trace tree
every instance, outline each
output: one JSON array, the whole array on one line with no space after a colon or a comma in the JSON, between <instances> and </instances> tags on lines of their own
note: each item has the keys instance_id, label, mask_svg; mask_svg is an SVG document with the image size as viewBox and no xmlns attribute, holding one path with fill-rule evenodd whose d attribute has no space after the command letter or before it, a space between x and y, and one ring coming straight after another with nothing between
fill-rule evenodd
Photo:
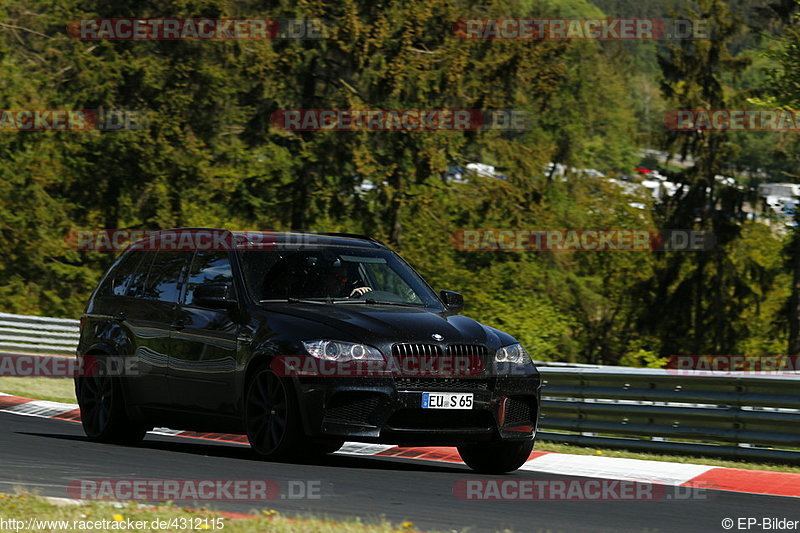
<instances>
[{"instance_id":1,"label":"tree","mask_svg":"<svg viewBox=\"0 0 800 533\"><path fill-rule=\"evenodd\" d=\"M738 188L719 185L715 176L726 174L732 147L726 132L697 130L690 132L667 132L666 146L694 156L695 164L677 176L682 188L664 207L660 217L661 227L697 230L712 233L717 244L708 252L667 252L653 282L646 284L650 309L642 318L644 327L662 338L662 353L666 355L678 353L731 353L744 334L733 319L764 296L763 291L757 290L750 277L762 282L757 263L746 265L743 272L737 268L732 251L741 233L743 194ZM670 103L679 109L715 109L736 108L739 100L726 81L747 67L747 61L730 55L729 46L742 27L721 0L699 0L697 10L687 13L687 18L708 20L711 38L707 40L687 40L669 44L659 59L663 75L663 92Z\"/></svg>"},{"instance_id":2,"label":"tree","mask_svg":"<svg viewBox=\"0 0 800 533\"><path fill-rule=\"evenodd\" d=\"M790 109L797 109L800 105L800 85L798 81L800 73L800 21L796 15L792 19L784 40L784 46L779 56L780 66L772 74L775 102ZM795 225L791 233L785 251L787 259L787 266L792 275L791 288L791 295L788 302L788 314L789 336L787 350L790 355L800 354L800 225L800 213L794 213ZM796 150L791 154L795 167L800 160ZM787 3L781 3L785 13L789 7ZM795 146L798 146L796 132L793 136ZM800 3L794 2L792 7L797 8Z\"/></svg>"}]
</instances>

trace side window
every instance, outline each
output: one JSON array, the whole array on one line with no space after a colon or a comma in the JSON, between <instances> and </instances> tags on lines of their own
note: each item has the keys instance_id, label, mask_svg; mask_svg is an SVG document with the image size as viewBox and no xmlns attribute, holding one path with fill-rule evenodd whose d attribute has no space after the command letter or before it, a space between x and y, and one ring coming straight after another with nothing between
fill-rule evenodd
<instances>
[{"instance_id":1,"label":"side window","mask_svg":"<svg viewBox=\"0 0 800 533\"><path fill-rule=\"evenodd\" d=\"M287 261L287 256L280 252L274 251L248 251L243 254L245 260L241 262L247 286L256 299L286 298L289 285L287 277L289 273Z\"/></svg>"},{"instance_id":2,"label":"side window","mask_svg":"<svg viewBox=\"0 0 800 533\"><path fill-rule=\"evenodd\" d=\"M140 298L144 297L145 291L145 286L150 268L153 262L156 252L150 251L136 251L131 253L143 256L137 268L132 271L127 282L127 296L136 298Z\"/></svg>"},{"instance_id":3,"label":"side window","mask_svg":"<svg viewBox=\"0 0 800 533\"><path fill-rule=\"evenodd\" d=\"M191 253L184 251L158 251L155 256L154 262L150 268L141 296L142 298L174 303L178 300L181 279L185 265Z\"/></svg>"},{"instance_id":4,"label":"side window","mask_svg":"<svg viewBox=\"0 0 800 533\"><path fill-rule=\"evenodd\" d=\"M227 251L198 251L193 259L187 282L187 290L185 300L185 305L193 305L193 301L194 291L198 285L209 282L221 282L232 283L233 278L230 260Z\"/></svg>"},{"instance_id":5,"label":"side window","mask_svg":"<svg viewBox=\"0 0 800 533\"><path fill-rule=\"evenodd\" d=\"M138 265L141 262L142 256L139 252L134 251L128 253L121 261L113 272L109 276L104 283L109 286L106 294L110 294L116 296L124 296L131 277L135 272Z\"/></svg>"}]
</instances>

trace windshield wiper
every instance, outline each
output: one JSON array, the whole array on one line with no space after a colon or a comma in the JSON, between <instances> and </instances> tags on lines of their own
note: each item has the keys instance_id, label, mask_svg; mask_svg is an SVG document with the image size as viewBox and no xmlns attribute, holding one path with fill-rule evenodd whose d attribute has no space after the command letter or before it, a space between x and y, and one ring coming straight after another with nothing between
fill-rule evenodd
<instances>
[{"instance_id":1,"label":"windshield wiper","mask_svg":"<svg viewBox=\"0 0 800 533\"><path fill-rule=\"evenodd\" d=\"M259 303L307 303L324 305L332 302L331 300L323 301L306 299L298 298L286 298L284 299L271 299L259 300Z\"/></svg>"}]
</instances>

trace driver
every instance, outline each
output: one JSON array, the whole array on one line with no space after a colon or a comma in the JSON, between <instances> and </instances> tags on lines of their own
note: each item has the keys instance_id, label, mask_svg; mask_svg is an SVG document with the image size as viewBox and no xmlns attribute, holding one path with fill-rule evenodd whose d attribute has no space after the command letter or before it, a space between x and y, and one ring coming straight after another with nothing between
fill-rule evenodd
<instances>
[{"instance_id":1,"label":"driver","mask_svg":"<svg viewBox=\"0 0 800 533\"><path fill-rule=\"evenodd\" d=\"M363 285L360 280L351 280L348 276L348 269L340 259L336 259L326 271L324 275L325 288L328 295L332 297L341 298L345 297L354 298L358 298L372 291L371 287Z\"/></svg>"}]
</instances>

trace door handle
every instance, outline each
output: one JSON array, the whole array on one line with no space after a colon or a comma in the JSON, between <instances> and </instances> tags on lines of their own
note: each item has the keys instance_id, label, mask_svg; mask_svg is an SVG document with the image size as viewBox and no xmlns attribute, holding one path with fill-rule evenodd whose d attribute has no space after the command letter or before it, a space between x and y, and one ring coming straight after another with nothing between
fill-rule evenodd
<instances>
[{"instance_id":1,"label":"door handle","mask_svg":"<svg viewBox=\"0 0 800 533\"><path fill-rule=\"evenodd\" d=\"M126 314L123 312L119 312L115 315L114 316L114 320L121 322L125 321L126 317Z\"/></svg>"}]
</instances>

